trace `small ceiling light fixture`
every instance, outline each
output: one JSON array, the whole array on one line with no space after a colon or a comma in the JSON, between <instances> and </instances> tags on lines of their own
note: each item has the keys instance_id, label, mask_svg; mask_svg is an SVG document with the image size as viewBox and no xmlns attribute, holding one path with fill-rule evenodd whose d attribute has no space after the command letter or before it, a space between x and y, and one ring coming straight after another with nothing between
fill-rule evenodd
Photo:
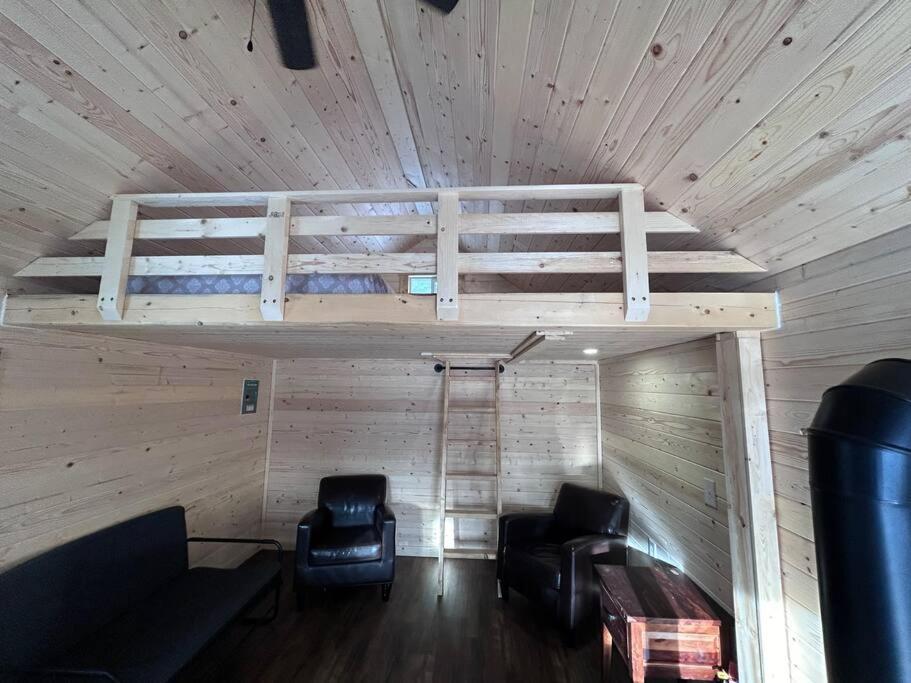
<instances>
[{"instance_id":1,"label":"small ceiling light fixture","mask_svg":"<svg viewBox=\"0 0 911 683\"><path fill-rule=\"evenodd\" d=\"M585 355L595 355L599 352L597 348L586 348L582 350Z\"/></svg>"}]
</instances>

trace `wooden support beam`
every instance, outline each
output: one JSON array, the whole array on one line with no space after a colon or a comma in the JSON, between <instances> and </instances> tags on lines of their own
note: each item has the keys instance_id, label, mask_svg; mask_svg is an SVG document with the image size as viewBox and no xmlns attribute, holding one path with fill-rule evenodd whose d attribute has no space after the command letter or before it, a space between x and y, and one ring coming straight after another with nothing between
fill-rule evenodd
<instances>
[{"instance_id":1,"label":"wooden support beam","mask_svg":"<svg viewBox=\"0 0 911 683\"><path fill-rule=\"evenodd\" d=\"M741 331L719 334L716 343L718 374L722 400L723 455L727 491L739 677L743 680L782 683L789 681L788 650L778 537L760 337L759 331Z\"/></svg>"},{"instance_id":2,"label":"wooden support beam","mask_svg":"<svg viewBox=\"0 0 911 683\"><path fill-rule=\"evenodd\" d=\"M535 332L530 335L512 350L510 354L510 358L504 363L507 364L512 363L530 351L543 344L546 338L545 335Z\"/></svg>"},{"instance_id":3,"label":"wooden support beam","mask_svg":"<svg viewBox=\"0 0 911 683\"><path fill-rule=\"evenodd\" d=\"M621 252L520 252L482 253L459 253L457 259L459 274L498 273L620 273L622 268ZM433 274L436 270L436 257L433 253L406 253L352 254L288 254L287 272L294 274L334 273L339 274ZM237 274L259 274L263 272L264 256L253 255L168 256L132 257L129 274L147 276ZM656 273L730 273L763 272L763 268L733 252L650 252L647 258L649 270ZM20 277L83 277L100 275L105 261L103 257L40 257L16 274Z\"/></svg>"},{"instance_id":4,"label":"wooden support beam","mask_svg":"<svg viewBox=\"0 0 911 683\"><path fill-rule=\"evenodd\" d=\"M625 316L626 321L644 321L649 317L650 298L648 275L649 269L645 227L644 194L642 188L624 188L619 194L620 225Z\"/></svg>"},{"instance_id":5,"label":"wooden support beam","mask_svg":"<svg viewBox=\"0 0 911 683\"><path fill-rule=\"evenodd\" d=\"M648 327L658 329L700 328L712 332L733 329L772 329L779 325L776 297L774 293L654 293L651 314L646 324L631 325L625 321L622 293L516 293L512 294L463 294L460 298L460 313L458 322L437 321L434 298L430 297L385 294L377 295L286 295L285 324L428 324L434 326L494 325L502 327L526 327L530 330L579 326L590 328L610 327L615 328ZM103 334L105 328L115 325L262 325L258 295L131 295L125 308L123 321L105 322L96 310L94 297L82 295L21 295L8 297L4 323L9 325L86 327Z\"/></svg>"},{"instance_id":6,"label":"wooden support beam","mask_svg":"<svg viewBox=\"0 0 911 683\"><path fill-rule=\"evenodd\" d=\"M104 259L101 271L101 280L97 302L97 308L104 320L121 320L126 296L126 287L129 273L133 242L137 219L138 205L135 201L116 197L113 202Z\"/></svg>"},{"instance_id":7,"label":"wooden support beam","mask_svg":"<svg viewBox=\"0 0 911 683\"><path fill-rule=\"evenodd\" d=\"M460 234L619 234L619 212L587 212L555 213L492 214L480 213L461 214ZM409 215L377 216L298 216L291 219L291 236L374 236L397 235L436 235L436 224L432 216ZM230 217L214 218L144 219L137 221L135 239L191 239L250 238L263 237L266 223L265 217L234 218ZM675 234L697 233L698 230L667 212L646 212L646 231L652 233ZM68 239L74 240L103 240L107 238L109 221L103 220L92 223Z\"/></svg>"},{"instance_id":8,"label":"wooden support beam","mask_svg":"<svg viewBox=\"0 0 911 683\"><path fill-rule=\"evenodd\" d=\"M442 190L439 194L437 221L437 248L436 252L437 298L436 308L438 320L457 320L459 315L459 303L458 280L460 197L456 192Z\"/></svg>"},{"instance_id":9,"label":"wooden support beam","mask_svg":"<svg viewBox=\"0 0 911 683\"><path fill-rule=\"evenodd\" d=\"M563 341L565 337L573 334L573 332L565 330L557 331L544 331L538 330L530 335L519 344L511 351L509 359L503 364L508 364L523 358L527 360L531 357L538 354L547 342L556 342Z\"/></svg>"},{"instance_id":10,"label":"wooden support beam","mask_svg":"<svg viewBox=\"0 0 911 683\"><path fill-rule=\"evenodd\" d=\"M288 265L289 235L291 216L291 202L287 196L275 196L268 199L263 263L262 268L261 309L263 320L282 320L284 312L286 280Z\"/></svg>"}]
</instances>

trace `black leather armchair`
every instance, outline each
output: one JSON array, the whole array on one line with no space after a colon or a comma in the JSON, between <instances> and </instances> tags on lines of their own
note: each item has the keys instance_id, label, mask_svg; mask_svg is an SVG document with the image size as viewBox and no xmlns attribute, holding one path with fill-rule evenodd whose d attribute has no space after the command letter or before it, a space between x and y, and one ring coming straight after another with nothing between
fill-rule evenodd
<instances>
[{"instance_id":1,"label":"black leather armchair","mask_svg":"<svg viewBox=\"0 0 911 683\"><path fill-rule=\"evenodd\" d=\"M519 513L502 515L499 519L497 574L503 599L508 600L510 587L542 605L552 612L570 639L578 626L591 616L598 599L592 559L598 554L599 561L621 564L625 562L629 513L629 505L627 499L608 493L566 483L561 486L553 512L533 514Z\"/></svg>"},{"instance_id":2,"label":"black leather armchair","mask_svg":"<svg viewBox=\"0 0 911 683\"><path fill-rule=\"evenodd\" d=\"M328 476L320 481L317 509L307 512L298 525L296 553L295 584L298 608L304 608L304 588L354 585L381 584L383 601L388 601L395 573L395 516L386 503L386 477L378 475Z\"/></svg>"}]
</instances>

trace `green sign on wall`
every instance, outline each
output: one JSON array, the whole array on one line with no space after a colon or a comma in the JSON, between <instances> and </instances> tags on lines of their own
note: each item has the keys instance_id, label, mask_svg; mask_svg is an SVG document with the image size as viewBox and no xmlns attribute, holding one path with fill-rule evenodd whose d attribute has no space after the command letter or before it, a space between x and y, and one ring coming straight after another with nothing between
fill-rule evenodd
<instances>
[{"instance_id":1,"label":"green sign on wall","mask_svg":"<svg viewBox=\"0 0 911 683\"><path fill-rule=\"evenodd\" d=\"M241 414L255 413L257 409L257 405L259 388L259 380L251 379L245 379L243 385L243 392Z\"/></svg>"}]
</instances>

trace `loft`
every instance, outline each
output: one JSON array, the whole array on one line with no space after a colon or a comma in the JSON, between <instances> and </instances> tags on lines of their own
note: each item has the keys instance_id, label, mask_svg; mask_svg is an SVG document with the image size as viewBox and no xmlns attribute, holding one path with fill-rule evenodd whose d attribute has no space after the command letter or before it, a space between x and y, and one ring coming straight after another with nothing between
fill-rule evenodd
<instances>
[{"instance_id":1,"label":"loft","mask_svg":"<svg viewBox=\"0 0 911 683\"><path fill-rule=\"evenodd\" d=\"M114 196L110 220L95 222L73 236L73 240L106 240L104 256L40 257L16 274L20 277L101 277L97 302L85 296L10 296L4 315L7 324L51 327L147 338L164 338L187 344L205 334L223 335L234 328L232 338L254 337L258 326L281 320L281 328L269 327L273 336L305 333L310 342L336 345L339 336L354 337L378 325L380 335L398 335L402 346L416 350L409 333L434 335L432 352L509 352L528 336L553 327L585 333L575 337L594 347L599 339L634 330L639 341L646 327L664 342L730 330L767 330L779 325L774 293L651 293L648 275L662 273L758 273L764 269L731 251L648 251L646 235L687 235L697 230L666 212L645 211L642 186L634 184L456 188L443 190L374 190ZM622 276L622 293L460 294L459 275L476 274L536 274L615 273ZM439 285L435 298L400 294L330 295L294 294L284 291L288 274L434 274ZM466 252L459 250L460 236L515 235L618 235L620 251ZM129 276L176 276L231 274L262 276L261 294L189 295L131 295L126 289ZM314 254L291 252L295 237L414 235L426 237L432 251L420 253ZM134 240L196 240L204 244L236 238L262 238L264 254L228 255L133 256ZM616 203L616 211L531 213L461 212L462 205L557 199ZM431 204L436 213L375 216L306 214L315 207L402 202ZM143 208L179 208L188 213L207 207L236 212L238 206L263 216L151 219L138 217Z\"/></svg>"}]
</instances>

